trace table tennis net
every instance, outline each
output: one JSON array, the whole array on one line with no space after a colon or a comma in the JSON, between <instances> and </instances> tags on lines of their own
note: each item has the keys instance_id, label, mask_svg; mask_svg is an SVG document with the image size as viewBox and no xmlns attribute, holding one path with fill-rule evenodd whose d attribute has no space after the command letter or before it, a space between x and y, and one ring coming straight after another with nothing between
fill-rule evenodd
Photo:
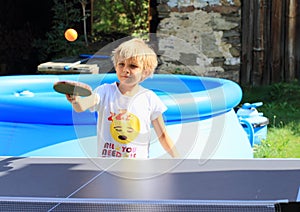
<instances>
[{"instance_id":1,"label":"table tennis net","mask_svg":"<svg viewBox=\"0 0 300 212\"><path fill-rule=\"evenodd\" d=\"M39 212L43 211L64 212L70 211L75 212L94 212L103 211L107 212L122 211L128 212L143 211L165 211L180 212L184 211L210 212L210 211L217 212L270 212L279 211L277 205L271 202L232 201L215 201L181 200L141 200L97 199L75 199L67 198L69 199L57 198L25 198L5 197L0 199L0 211L5 211L9 212L14 211L28 211L33 212L37 211Z\"/></svg>"}]
</instances>

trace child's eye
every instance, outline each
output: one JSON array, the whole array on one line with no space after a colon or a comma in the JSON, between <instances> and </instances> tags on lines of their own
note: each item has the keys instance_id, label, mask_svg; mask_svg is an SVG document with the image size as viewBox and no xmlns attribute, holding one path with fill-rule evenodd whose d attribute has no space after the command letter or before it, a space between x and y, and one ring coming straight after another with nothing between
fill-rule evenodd
<instances>
[{"instance_id":1,"label":"child's eye","mask_svg":"<svg viewBox=\"0 0 300 212\"><path fill-rule=\"evenodd\" d=\"M124 67L125 64L123 63L118 63L118 66L123 67Z\"/></svg>"},{"instance_id":2,"label":"child's eye","mask_svg":"<svg viewBox=\"0 0 300 212\"><path fill-rule=\"evenodd\" d=\"M138 67L138 66L134 64L130 64L130 68L133 69L139 68Z\"/></svg>"}]
</instances>

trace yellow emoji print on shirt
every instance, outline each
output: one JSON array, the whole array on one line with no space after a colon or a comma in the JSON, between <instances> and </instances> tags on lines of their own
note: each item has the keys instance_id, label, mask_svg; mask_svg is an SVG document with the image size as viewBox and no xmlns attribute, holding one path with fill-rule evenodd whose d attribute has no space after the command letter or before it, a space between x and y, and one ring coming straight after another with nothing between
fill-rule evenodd
<instances>
[{"instance_id":1,"label":"yellow emoji print on shirt","mask_svg":"<svg viewBox=\"0 0 300 212\"><path fill-rule=\"evenodd\" d=\"M133 114L126 111L128 110L120 110L118 114L114 113L111 113L111 116L107 119L112 122L110 126L110 132L114 140L118 142L123 144L127 144L133 141L138 135L140 131L140 122L138 118Z\"/></svg>"}]
</instances>

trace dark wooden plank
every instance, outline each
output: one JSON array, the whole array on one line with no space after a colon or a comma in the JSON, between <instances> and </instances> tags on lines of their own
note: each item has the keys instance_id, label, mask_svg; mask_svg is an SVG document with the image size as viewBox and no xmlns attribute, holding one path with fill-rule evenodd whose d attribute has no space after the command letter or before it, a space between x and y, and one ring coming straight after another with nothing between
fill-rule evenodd
<instances>
[{"instance_id":1,"label":"dark wooden plank","mask_svg":"<svg viewBox=\"0 0 300 212\"><path fill-rule=\"evenodd\" d=\"M253 62L252 81L252 85L260 85L262 82L262 74L264 70L265 66L265 48L264 44L265 38L265 30L266 22L265 9L266 1L268 0L257 0L259 1L255 1L255 6L254 4L255 10L254 22L253 45Z\"/></svg>"},{"instance_id":2,"label":"dark wooden plank","mask_svg":"<svg viewBox=\"0 0 300 212\"><path fill-rule=\"evenodd\" d=\"M297 77L299 84L300 82L300 39L296 39L296 49L295 53L296 63L296 68L295 66L296 72L296 79ZM296 21L296 30L295 34L298 35L300 34L300 3L298 0L296 7L297 5L296 12L297 10Z\"/></svg>"},{"instance_id":3,"label":"dark wooden plank","mask_svg":"<svg viewBox=\"0 0 300 212\"><path fill-rule=\"evenodd\" d=\"M288 3L285 11L286 15L285 14L286 20L286 24L287 30L285 38L285 55L284 60L285 58L284 65L285 63L284 72L284 77L285 81L291 81L295 79L296 69L296 62L295 57L296 51L295 46L296 48L296 26L297 6L297 0L287 0Z\"/></svg>"},{"instance_id":4,"label":"dark wooden plank","mask_svg":"<svg viewBox=\"0 0 300 212\"><path fill-rule=\"evenodd\" d=\"M241 38L242 42L241 65L240 82L242 85L249 85L251 81L250 76L251 78L252 64L252 51L251 51L253 43L253 1L243 1L242 4L242 35L241 33L242 39Z\"/></svg>"},{"instance_id":5,"label":"dark wooden plank","mask_svg":"<svg viewBox=\"0 0 300 212\"><path fill-rule=\"evenodd\" d=\"M300 42L297 36L300 32L300 12L299 8L300 0L288 0L284 1L278 0L255 0L251 1L242 1L242 37L241 68L240 81L242 85L265 85L277 82L286 81L291 81L300 77Z\"/></svg>"},{"instance_id":6,"label":"dark wooden plank","mask_svg":"<svg viewBox=\"0 0 300 212\"><path fill-rule=\"evenodd\" d=\"M271 81L274 82L280 82L282 79L282 58L284 50L282 45L283 34L284 32L282 31L283 27L283 22L282 18L283 18L282 12L284 7L284 2L280 0L274 0L272 4L272 14L271 18L272 22L271 31L271 48L272 48L270 53L272 54L271 63Z\"/></svg>"}]
</instances>

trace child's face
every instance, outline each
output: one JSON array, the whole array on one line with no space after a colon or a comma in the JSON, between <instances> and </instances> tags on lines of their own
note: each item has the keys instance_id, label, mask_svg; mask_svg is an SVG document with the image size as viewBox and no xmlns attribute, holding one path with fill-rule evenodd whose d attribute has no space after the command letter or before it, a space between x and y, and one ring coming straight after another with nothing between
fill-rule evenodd
<instances>
[{"instance_id":1,"label":"child's face","mask_svg":"<svg viewBox=\"0 0 300 212\"><path fill-rule=\"evenodd\" d=\"M137 60L133 58L129 58L129 59L122 60L117 62L116 67L115 67L118 78L121 84L133 85L137 84L142 81L143 77L143 67L141 63Z\"/></svg>"}]
</instances>

